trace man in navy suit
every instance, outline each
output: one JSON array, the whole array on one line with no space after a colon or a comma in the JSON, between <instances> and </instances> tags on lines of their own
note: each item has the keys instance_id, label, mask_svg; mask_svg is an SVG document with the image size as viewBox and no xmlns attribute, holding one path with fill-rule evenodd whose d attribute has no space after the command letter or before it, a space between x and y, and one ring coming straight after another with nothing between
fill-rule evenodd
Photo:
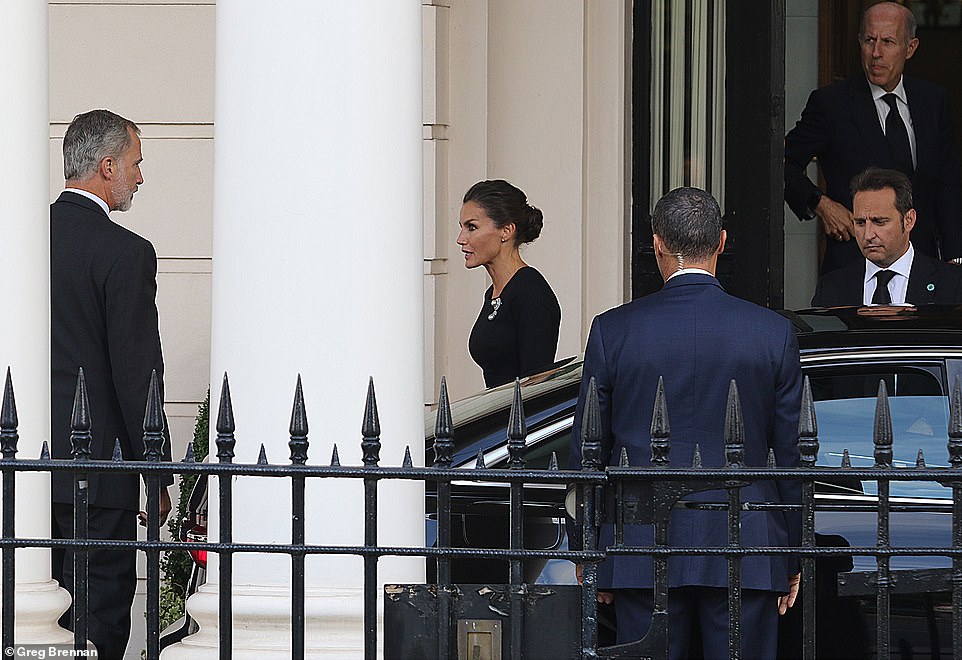
<instances>
[{"instance_id":1,"label":"man in navy suit","mask_svg":"<svg viewBox=\"0 0 962 660\"><path fill-rule=\"evenodd\" d=\"M864 258L857 263L828 273L819 278L811 305L821 307L872 304L949 304L962 303L962 268L940 262L916 250L910 236L917 222L910 180L901 172L877 168L869 168L855 177L851 184L855 238Z\"/></svg>"},{"instance_id":2,"label":"man in navy suit","mask_svg":"<svg viewBox=\"0 0 962 660\"><path fill-rule=\"evenodd\" d=\"M66 187L50 210L51 328L51 426L53 458L71 458L71 414L78 370L83 367L89 402L92 460L110 460L116 440L126 460L144 460L143 424L152 370L163 383L163 363L156 305L156 254L150 242L110 220L109 211L127 211L143 178L139 167L142 159L139 129L134 123L107 110L96 110L76 116L66 131L63 144ZM122 658L129 639L131 607L136 585L136 553L130 549L96 548L88 552L88 635L102 658ZM93 539L136 540L140 490L137 474L92 474L88 474L88 536ZM52 475L53 529L54 538L73 538L73 474L56 472ZM73 553L56 548L52 553L52 575L73 594ZM161 516L165 519L172 505L166 487L161 489ZM164 445L164 459L170 460L170 440Z\"/></svg>"},{"instance_id":3,"label":"man in navy suit","mask_svg":"<svg viewBox=\"0 0 962 660\"><path fill-rule=\"evenodd\" d=\"M671 431L670 462L677 466L691 466L697 442L705 468L725 465L723 433L729 382L734 379L740 392L745 430L745 465L764 466L771 448L780 467L798 465L797 445L801 382L798 346L790 322L778 314L727 294L713 275L726 239L718 204L710 194L694 188L679 188L662 197L651 217L656 260L666 284L661 291L600 314L592 324L586 350L582 385L573 428L580 429L590 377L596 378L601 412L603 454L609 465L617 465L624 447L633 466L649 465L652 412L659 376L663 377ZM688 658L688 642L694 627L700 627L705 658L728 658L727 559L716 556L679 556L669 559L669 637L671 658ZM779 556L753 556L742 559L742 657L757 659L775 657L778 615L793 604L798 586L797 560ZM651 558L636 556L611 556L599 566L598 587L611 593L616 611L618 644L643 638L651 620L653 579ZM721 547L727 545L727 512L678 509L670 516L669 543L676 547ZM800 517L779 511L751 511L741 515L741 538L744 546L795 546L800 540ZM741 489L742 502L798 502L801 493L797 483L759 481ZM625 544L652 546L650 525L627 525ZM613 544L613 525L602 526L599 548ZM572 438L572 467L581 467L580 438ZM698 499L727 502L725 492L700 493Z\"/></svg>"},{"instance_id":4,"label":"man in navy suit","mask_svg":"<svg viewBox=\"0 0 962 660\"><path fill-rule=\"evenodd\" d=\"M865 9L859 29L859 43L863 73L812 92L797 124L785 137L785 201L801 220L818 217L827 240L821 274L862 260L855 242L849 183L854 176L870 166L901 170L912 182L918 219L912 238L917 252L946 261L962 262L962 180L945 89L902 74L906 60L912 57L920 41L915 37L916 22L911 11L897 3L883 2ZM814 156L825 179L825 191L819 189L804 172Z\"/></svg>"}]
</instances>

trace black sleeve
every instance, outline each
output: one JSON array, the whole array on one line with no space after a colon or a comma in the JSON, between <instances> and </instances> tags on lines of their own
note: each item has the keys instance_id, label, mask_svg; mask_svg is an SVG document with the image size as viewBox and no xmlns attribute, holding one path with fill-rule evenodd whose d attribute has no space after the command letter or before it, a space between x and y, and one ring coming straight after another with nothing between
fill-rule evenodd
<instances>
[{"instance_id":1,"label":"black sleeve","mask_svg":"<svg viewBox=\"0 0 962 660\"><path fill-rule=\"evenodd\" d=\"M785 158L784 163L785 201L799 219L809 219L811 210L808 205L820 194L819 188L807 177L806 169L814 157L826 149L830 133L828 125L829 119L823 109L819 89L811 93L797 125L785 136Z\"/></svg>"},{"instance_id":2,"label":"black sleeve","mask_svg":"<svg viewBox=\"0 0 962 660\"><path fill-rule=\"evenodd\" d=\"M553 292L545 280L539 275L530 281L529 286L525 288L525 296L520 300L521 308L517 318L518 346L520 361L520 373L522 377L548 369L554 363L560 330L560 308Z\"/></svg>"},{"instance_id":3,"label":"black sleeve","mask_svg":"<svg viewBox=\"0 0 962 660\"><path fill-rule=\"evenodd\" d=\"M159 333L156 303L156 254L148 241L139 241L130 245L117 259L111 268L105 284L107 338L112 380L131 444L132 457L136 460L144 459L143 426L152 370L156 370L160 385L161 402L164 396L163 385L164 367ZM170 440L165 417L165 440L163 458L168 461L171 457Z\"/></svg>"}]
</instances>

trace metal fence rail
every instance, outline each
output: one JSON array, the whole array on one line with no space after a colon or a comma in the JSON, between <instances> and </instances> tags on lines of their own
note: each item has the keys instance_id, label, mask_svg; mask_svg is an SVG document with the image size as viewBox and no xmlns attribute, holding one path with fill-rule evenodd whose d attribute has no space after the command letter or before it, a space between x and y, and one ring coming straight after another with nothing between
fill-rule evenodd
<instances>
[{"instance_id":1,"label":"metal fence rail","mask_svg":"<svg viewBox=\"0 0 962 660\"><path fill-rule=\"evenodd\" d=\"M890 557L910 555L951 557L953 658L962 658L962 398L958 382L952 392L947 446L950 468L928 468L921 453L916 467L893 468L891 420L884 383L880 387L874 428L875 467L854 469L844 457L840 467L816 467L818 436L815 409L806 379L799 432L800 466L745 466L741 412L736 386L731 389L725 430L726 466L719 467L694 466L669 466L670 435L663 387L655 403L649 466L632 468L628 455L621 455L618 466L603 466L600 419L595 385L590 384L582 438L583 469L560 470L554 457L548 470L529 470L525 464L526 427L520 386L516 385L507 432L508 469L488 469L480 456L474 469L452 468L453 427L446 385L442 380L432 466L414 467L408 450L401 467L380 466L380 429L373 381L369 384L361 430L362 466L340 465L336 444L329 465L308 464L308 423L300 377L296 386L289 432L290 464L270 464L262 445L257 464L234 464L235 429L228 380L224 376L216 424L217 463L197 463L191 447L181 463L161 463L163 415L156 379L152 382L145 420L145 462L124 461L117 451L111 461L89 460L90 424L83 373L78 378L71 437L74 460L51 460L45 446L39 459L17 458L17 416L12 381L8 370L0 416L0 470L2 474L2 621L0 641L5 650L14 646L15 548L60 547L75 550L74 620L75 647L86 648L86 552L95 546L139 549L147 553L147 658L159 658L160 552L201 548L219 555L219 658L231 658L231 603L232 555L239 553L279 553L291 557L291 655L296 659L305 657L305 560L308 555L354 555L364 562L364 655L371 660L377 656L378 559L385 556L422 557L437 564L437 658L458 658L452 601L451 562L466 558L497 558L509 564L508 633L505 644L509 658L523 658L524 636L540 633L525 629L523 564L526 559L563 559L583 565L580 621L567 622L580 630L580 646L573 657L668 657L668 557L688 555L717 555L729 558L729 655L741 656L740 558L760 554L795 554L802 560L802 593L815 595L816 557L865 556L876 557L877 658L889 656L889 607L893 584ZM606 556L627 554L651 556L654 567L654 609L651 628L638 643L598 649L597 566ZM815 540L815 483L842 477L878 482L877 544L869 547L817 547ZM133 472L143 475L147 486L147 541L87 539L85 475L97 472ZM290 544L233 543L231 531L232 477L237 475L290 479L292 509ZM17 472L58 472L75 474L75 539L16 538L14 516ZM888 486L892 481L937 481L952 489L952 546L904 547L891 544L888 517L900 508L890 502ZM203 543L160 540L160 484L165 475L192 473L218 479L220 538ZM364 545L322 545L305 543L305 486L308 479L360 479L364 487ZM378 483L399 480L436 484L438 530L436 544L409 548L378 545ZM510 531L507 548L457 548L451 533L453 480L508 484ZM524 537L524 484L558 484L577 490L584 550L528 549ZM667 544L671 513L683 495L711 489L726 490L727 502L685 505L728 511L729 543L722 547L677 547ZM742 511L782 509L802 517L802 541L799 547L748 547L740 544L739 522ZM740 488L756 480L793 480L803 485L800 503L742 502ZM802 656L816 657L815 597L804 599ZM625 525L653 524L655 544L649 548L625 545ZM615 543L596 550L600 524L614 523Z\"/></svg>"}]
</instances>

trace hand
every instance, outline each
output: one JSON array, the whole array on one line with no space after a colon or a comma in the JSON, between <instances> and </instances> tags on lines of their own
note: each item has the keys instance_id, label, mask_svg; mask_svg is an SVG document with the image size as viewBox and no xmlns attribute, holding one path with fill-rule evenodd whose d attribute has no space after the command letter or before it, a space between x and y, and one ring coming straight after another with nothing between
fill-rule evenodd
<instances>
[{"instance_id":1,"label":"hand","mask_svg":"<svg viewBox=\"0 0 962 660\"><path fill-rule=\"evenodd\" d=\"M854 228L852 212L844 206L836 202L823 193L815 209L815 213L820 219L824 232L828 238L840 241L848 241L854 237Z\"/></svg>"},{"instance_id":2,"label":"hand","mask_svg":"<svg viewBox=\"0 0 962 660\"><path fill-rule=\"evenodd\" d=\"M160 525L162 526L166 521L172 509L171 501L168 488L166 487L160 491ZM140 511L138 514L140 525L146 527L147 519L147 515L145 511Z\"/></svg>"},{"instance_id":3,"label":"hand","mask_svg":"<svg viewBox=\"0 0 962 660\"><path fill-rule=\"evenodd\" d=\"M604 591L596 591L596 602L604 604L609 604L613 603L614 595L612 592ZM583 569L581 564L576 564L575 569L576 577L579 585L581 585L583 581Z\"/></svg>"},{"instance_id":4,"label":"hand","mask_svg":"<svg viewBox=\"0 0 962 660\"><path fill-rule=\"evenodd\" d=\"M777 602L779 615L784 615L794 604L798 593L800 580L800 572L792 576L789 576L788 580L789 584L789 593L779 597Z\"/></svg>"}]
</instances>

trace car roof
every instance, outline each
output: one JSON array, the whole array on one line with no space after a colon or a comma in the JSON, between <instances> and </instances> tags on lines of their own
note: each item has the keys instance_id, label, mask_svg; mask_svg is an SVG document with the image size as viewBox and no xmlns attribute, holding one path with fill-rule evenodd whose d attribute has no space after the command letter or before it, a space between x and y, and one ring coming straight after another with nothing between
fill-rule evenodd
<instances>
[{"instance_id":1,"label":"car roof","mask_svg":"<svg viewBox=\"0 0 962 660\"><path fill-rule=\"evenodd\" d=\"M847 348L946 346L962 346L962 306L928 305L919 307L907 306L881 306L841 307L780 312L793 323L802 352L822 349Z\"/></svg>"}]
</instances>

